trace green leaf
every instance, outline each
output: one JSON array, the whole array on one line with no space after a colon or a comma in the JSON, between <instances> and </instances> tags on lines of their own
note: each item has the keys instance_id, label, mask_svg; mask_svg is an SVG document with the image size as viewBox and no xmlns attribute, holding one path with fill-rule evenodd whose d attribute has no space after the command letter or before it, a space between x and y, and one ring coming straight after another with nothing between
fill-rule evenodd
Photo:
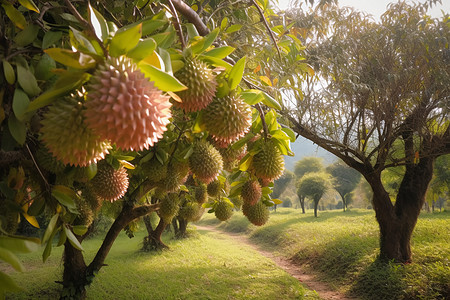
<instances>
[{"instance_id":1,"label":"green leaf","mask_svg":"<svg viewBox=\"0 0 450 300\"><path fill-rule=\"evenodd\" d=\"M75 89L82 85L86 81L87 81L90 75L88 73L80 72L67 72L58 79L53 87L38 97L33 101L30 104L27 111L33 111L40 108L50 104L58 97L62 96Z\"/></svg>"},{"instance_id":2,"label":"green leaf","mask_svg":"<svg viewBox=\"0 0 450 300\"><path fill-rule=\"evenodd\" d=\"M38 197L34 199L28 210L28 214L32 216L37 216L42 213L45 205L45 201L44 197Z\"/></svg>"},{"instance_id":3,"label":"green leaf","mask_svg":"<svg viewBox=\"0 0 450 300\"><path fill-rule=\"evenodd\" d=\"M233 24L235 25L231 25L225 32L226 33L232 33L238 31L242 28L242 25L240 24Z\"/></svg>"},{"instance_id":4,"label":"green leaf","mask_svg":"<svg viewBox=\"0 0 450 300\"><path fill-rule=\"evenodd\" d=\"M204 114L202 109L199 114L198 114L194 124L193 129L192 128L193 133L198 133L202 132L206 130L206 127L204 119Z\"/></svg>"},{"instance_id":5,"label":"green leaf","mask_svg":"<svg viewBox=\"0 0 450 300\"><path fill-rule=\"evenodd\" d=\"M247 171L251 164L253 159L253 156L249 153L248 152L240 162L239 166L239 170L243 172Z\"/></svg>"},{"instance_id":6,"label":"green leaf","mask_svg":"<svg viewBox=\"0 0 450 300\"><path fill-rule=\"evenodd\" d=\"M44 35L42 42L42 49L46 49L53 45L60 40L62 36L62 32L60 31L47 31Z\"/></svg>"},{"instance_id":7,"label":"green leaf","mask_svg":"<svg viewBox=\"0 0 450 300\"><path fill-rule=\"evenodd\" d=\"M222 30L225 29L228 24L228 18L226 17L224 17L221 22L221 26L220 27Z\"/></svg>"},{"instance_id":8,"label":"green leaf","mask_svg":"<svg viewBox=\"0 0 450 300\"><path fill-rule=\"evenodd\" d=\"M220 47L212 49L204 53L205 56L216 57L214 58L222 59L226 57L232 53L232 52L236 49L230 46L222 46L224 47Z\"/></svg>"},{"instance_id":9,"label":"green leaf","mask_svg":"<svg viewBox=\"0 0 450 300\"><path fill-rule=\"evenodd\" d=\"M289 137L290 141L291 142L295 142L296 140L296 136L293 130L289 128L282 128L281 130Z\"/></svg>"},{"instance_id":10,"label":"green leaf","mask_svg":"<svg viewBox=\"0 0 450 300\"><path fill-rule=\"evenodd\" d=\"M51 71L56 68L56 63L49 55L45 54L44 53L36 66L35 71L35 76L37 80L47 80L54 76L56 75Z\"/></svg>"},{"instance_id":11,"label":"green leaf","mask_svg":"<svg viewBox=\"0 0 450 300\"><path fill-rule=\"evenodd\" d=\"M68 188L64 186L58 185L53 187L51 195L62 205L66 207L72 212L77 212L77 208L75 203L73 199L74 199L76 195L74 194L75 192L69 188Z\"/></svg>"},{"instance_id":12,"label":"green leaf","mask_svg":"<svg viewBox=\"0 0 450 300\"><path fill-rule=\"evenodd\" d=\"M228 82L231 90L234 90L239 84L242 78L244 71L246 61L246 57L244 56L237 62L236 63L231 70L229 76L229 80Z\"/></svg>"},{"instance_id":13,"label":"green leaf","mask_svg":"<svg viewBox=\"0 0 450 300\"><path fill-rule=\"evenodd\" d=\"M142 22L142 36L146 36L153 33L155 31L162 28L163 27L168 24L168 21L167 20L155 19L147 19Z\"/></svg>"},{"instance_id":14,"label":"green leaf","mask_svg":"<svg viewBox=\"0 0 450 300\"><path fill-rule=\"evenodd\" d=\"M60 231L60 232L58 241L57 246L58 247L62 245L66 242L67 238L66 232L63 230ZM61 228L62 228L66 226L62 225Z\"/></svg>"},{"instance_id":15,"label":"green leaf","mask_svg":"<svg viewBox=\"0 0 450 300\"><path fill-rule=\"evenodd\" d=\"M34 96L38 95L41 91L37 84L36 78L34 76L30 71L19 64L16 65L17 71L17 79L19 84L26 93L30 96Z\"/></svg>"},{"instance_id":16,"label":"green leaf","mask_svg":"<svg viewBox=\"0 0 450 300\"><path fill-rule=\"evenodd\" d=\"M94 178L97 173L97 164L95 163L93 163L91 164L85 168L85 172L87 176L88 180Z\"/></svg>"},{"instance_id":17,"label":"green leaf","mask_svg":"<svg viewBox=\"0 0 450 300\"><path fill-rule=\"evenodd\" d=\"M44 262L46 261L49 256L50 256L53 244L53 239L60 229L60 227L58 227L53 230L49 238L48 237L48 241L42 255L43 261ZM60 239L63 234L61 232Z\"/></svg>"},{"instance_id":18,"label":"green leaf","mask_svg":"<svg viewBox=\"0 0 450 300\"><path fill-rule=\"evenodd\" d=\"M4 9L6 14L16 27L23 29L27 26L27 23L25 17L16 9L15 9L13 5L8 2L4 1L2 1L2 6Z\"/></svg>"},{"instance_id":19,"label":"green leaf","mask_svg":"<svg viewBox=\"0 0 450 300\"><path fill-rule=\"evenodd\" d=\"M0 297L5 295L2 293L7 292L16 292L21 290L21 289L11 277L4 273L0 271Z\"/></svg>"},{"instance_id":20,"label":"green leaf","mask_svg":"<svg viewBox=\"0 0 450 300\"><path fill-rule=\"evenodd\" d=\"M57 227L55 227L59 218L59 213L57 213L51 218L42 239L42 243L46 243L48 241L51 243L50 237L52 236L56 228Z\"/></svg>"},{"instance_id":21,"label":"green leaf","mask_svg":"<svg viewBox=\"0 0 450 300\"><path fill-rule=\"evenodd\" d=\"M108 38L109 34L109 29L107 23L105 19L96 9L92 7L90 2L88 6L89 10L89 19L91 24L94 29L96 35L101 41L105 41Z\"/></svg>"},{"instance_id":22,"label":"green leaf","mask_svg":"<svg viewBox=\"0 0 450 300\"><path fill-rule=\"evenodd\" d=\"M56 61L64 65L77 69L87 69L95 67L96 63L94 59L88 55L84 55L84 53L82 58L80 52L75 52L67 49L57 48L50 48L43 51L46 53L52 58Z\"/></svg>"},{"instance_id":23,"label":"green leaf","mask_svg":"<svg viewBox=\"0 0 450 300\"><path fill-rule=\"evenodd\" d=\"M127 53L127 56L135 60L135 61L139 61L145 58L146 57L155 50L157 45L155 40L152 38L147 38L147 39L139 41L139 43L132 49Z\"/></svg>"},{"instance_id":24,"label":"green leaf","mask_svg":"<svg viewBox=\"0 0 450 300\"><path fill-rule=\"evenodd\" d=\"M16 88L14 93L13 100L13 105L12 103L14 113L16 117L19 121L24 121L24 120L26 116L27 109L30 103L29 99L26 93L21 90L22 89Z\"/></svg>"},{"instance_id":25,"label":"green leaf","mask_svg":"<svg viewBox=\"0 0 450 300\"><path fill-rule=\"evenodd\" d=\"M39 31L39 27L37 25L31 24L30 24L22 31L17 34L14 39L15 43L20 47L24 47L30 44L35 40L37 36Z\"/></svg>"},{"instance_id":26,"label":"green leaf","mask_svg":"<svg viewBox=\"0 0 450 300\"><path fill-rule=\"evenodd\" d=\"M23 6L28 9L37 12L35 13L40 13L40 12L38 8L33 1L29 0L19 0L19 3Z\"/></svg>"},{"instance_id":27,"label":"green leaf","mask_svg":"<svg viewBox=\"0 0 450 300\"><path fill-rule=\"evenodd\" d=\"M277 129L270 133L273 139L274 138L280 140L290 140L290 138L285 132L280 129Z\"/></svg>"},{"instance_id":28,"label":"green leaf","mask_svg":"<svg viewBox=\"0 0 450 300\"><path fill-rule=\"evenodd\" d=\"M223 67L228 71L232 69L232 65L227 62L224 61L215 57L203 55L199 55L199 58L203 61L207 62L212 65L218 67Z\"/></svg>"},{"instance_id":29,"label":"green leaf","mask_svg":"<svg viewBox=\"0 0 450 300\"><path fill-rule=\"evenodd\" d=\"M267 106L273 108L277 110L281 110L282 108L278 102L271 96L265 92L263 91L261 91L264 98L262 102Z\"/></svg>"},{"instance_id":30,"label":"green leaf","mask_svg":"<svg viewBox=\"0 0 450 300\"><path fill-rule=\"evenodd\" d=\"M262 190L262 195L268 195L273 192L272 191L269 187L263 187Z\"/></svg>"},{"instance_id":31,"label":"green leaf","mask_svg":"<svg viewBox=\"0 0 450 300\"><path fill-rule=\"evenodd\" d=\"M86 225L75 225L77 226L73 226L73 232L77 235L81 236L85 234L87 232L88 228Z\"/></svg>"},{"instance_id":32,"label":"green leaf","mask_svg":"<svg viewBox=\"0 0 450 300\"><path fill-rule=\"evenodd\" d=\"M15 72L12 66L8 61L4 60L2 61L3 67L4 75L7 82L11 85L13 85L15 82Z\"/></svg>"},{"instance_id":33,"label":"green leaf","mask_svg":"<svg viewBox=\"0 0 450 300\"><path fill-rule=\"evenodd\" d=\"M160 70L149 64L140 62L139 66L142 72L152 81L154 81L155 86L159 88L160 90L165 91L170 91L174 92L181 91L188 88L184 85L177 79L171 75Z\"/></svg>"},{"instance_id":34,"label":"green leaf","mask_svg":"<svg viewBox=\"0 0 450 300\"><path fill-rule=\"evenodd\" d=\"M8 121L8 127L11 134L16 141L21 145L25 144L27 129L24 123L20 122L14 115L10 115Z\"/></svg>"},{"instance_id":35,"label":"green leaf","mask_svg":"<svg viewBox=\"0 0 450 300\"><path fill-rule=\"evenodd\" d=\"M91 42L83 33L79 31L72 27L68 27L70 28L69 34L71 46L76 49L80 52L88 54L101 54L96 52L96 50Z\"/></svg>"},{"instance_id":36,"label":"green leaf","mask_svg":"<svg viewBox=\"0 0 450 300\"><path fill-rule=\"evenodd\" d=\"M245 102L250 105L253 105L258 103L262 101L263 99L262 92L258 90L256 90L250 89L252 90L247 90L243 92L240 94L244 101Z\"/></svg>"},{"instance_id":37,"label":"green leaf","mask_svg":"<svg viewBox=\"0 0 450 300\"><path fill-rule=\"evenodd\" d=\"M208 203L203 203L202 206L204 208L210 208L214 205L212 203L206 202Z\"/></svg>"},{"instance_id":38,"label":"green leaf","mask_svg":"<svg viewBox=\"0 0 450 300\"><path fill-rule=\"evenodd\" d=\"M76 237L72 232L70 229L65 226L63 226L63 229L71 245L75 248L81 251L85 251L84 250L80 243Z\"/></svg>"},{"instance_id":39,"label":"green leaf","mask_svg":"<svg viewBox=\"0 0 450 300\"><path fill-rule=\"evenodd\" d=\"M186 23L188 24L185 24L187 31L189 39L194 39L196 37L200 36L195 26L191 23Z\"/></svg>"},{"instance_id":40,"label":"green leaf","mask_svg":"<svg viewBox=\"0 0 450 300\"><path fill-rule=\"evenodd\" d=\"M127 28L126 30L118 31L114 36L111 41L109 50L111 55L115 57L119 57L121 55L126 54L130 50L134 48L138 43L142 35L142 22L133 27Z\"/></svg>"},{"instance_id":41,"label":"green leaf","mask_svg":"<svg viewBox=\"0 0 450 300\"><path fill-rule=\"evenodd\" d=\"M159 48L158 51L159 55L162 60L164 64L164 70L165 72L171 74L169 75L173 75L172 68L171 59L170 55L168 51L162 48Z\"/></svg>"},{"instance_id":42,"label":"green leaf","mask_svg":"<svg viewBox=\"0 0 450 300\"><path fill-rule=\"evenodd\" d=\"M29 253L38 250L40 242L39 239L35 238L28 238L16 236L0 236L0 247L4 248L14 253L18 252L21 253Z\"/></svg>"},{"instance_id":43,"label":"green leaf","mask_svg":"<svg viewBox=\"0 0 450 300\"><path fill-rule=\"evenodd\" d=\"M3 261L9 264L16 270L20 272L24 272L24 268L22 264L19 259L15 256L13 252L9 250L2 247L0 247L0 261Z\"/></svg>"},{"instance_id":44,"label":"green leaf","mask_svg":"<svg viewBox=\"0 0 450 300\"><path fill-rule=\"evenodd\" d=\"M217 37L220 31L220 28L216 28L209 33L209 34L204 37L204 41L203 46L200 52L202 52L204 51L211 46Z\"/></svg>"}]
</instances>

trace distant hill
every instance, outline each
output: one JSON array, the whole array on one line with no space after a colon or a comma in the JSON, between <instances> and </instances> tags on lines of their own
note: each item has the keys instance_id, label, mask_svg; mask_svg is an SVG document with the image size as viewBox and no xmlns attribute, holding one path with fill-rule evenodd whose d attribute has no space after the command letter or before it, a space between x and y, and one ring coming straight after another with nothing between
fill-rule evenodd
<instances>
[{"instance_id":1,"label":"distant hill","mask_svg":"<svg viewBox=\"0 0 450 300\"><path fill-rule=\"evenodd\" d=\"M316 157L320 157L324 159L324 164L327 165L332 163L337 160L337 157L308 140L302 137L298 137L295 143L291 143L291 150L295 153L295 157L285 156L285 165L288 170L294 171L294 167L295 163L305 157L311 156Z\"/></svg>"}]
</instances>

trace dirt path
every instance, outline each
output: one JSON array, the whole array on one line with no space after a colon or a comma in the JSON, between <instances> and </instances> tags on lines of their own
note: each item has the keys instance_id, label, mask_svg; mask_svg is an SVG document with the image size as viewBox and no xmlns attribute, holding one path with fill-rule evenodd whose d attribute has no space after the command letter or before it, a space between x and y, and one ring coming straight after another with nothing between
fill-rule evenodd
<instances>
[{"instance_id":1,"label":"dirt path","mask_svg":"<svg viewBox=\"0 0 450 300\"><path fill-rule=\"evenodd\" d=\"M300 266L295 264L289 260L282 257L276 256L271 252L266 251L251 243L247 237L241 234L232 233L221 231L214 227L194 225L199 229L229 236L239 242L247 245L259 252L262 255L272 260L277 265L298 280L308 288L316 291L321 298L327 300L353 300L358 299L348 297L337 291L332 290L326 283L317 280L314 275L306 273Z\"/></svg>"}]
</instances>

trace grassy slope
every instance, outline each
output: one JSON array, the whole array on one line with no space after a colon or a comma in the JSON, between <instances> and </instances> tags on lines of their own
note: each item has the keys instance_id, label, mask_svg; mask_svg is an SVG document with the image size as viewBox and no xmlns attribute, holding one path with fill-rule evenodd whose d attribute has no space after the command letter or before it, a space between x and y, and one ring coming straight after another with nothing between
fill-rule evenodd
<instances>
[{"instance_id":1,"label":"grassy slope","mask_svg":"<svg viewBox=\"0 0 450 300\"><path fill-rule=\"evenodd\" d=\"M365 210L344 212L340 211L319 212L319 218L314 218L311 211L303 216L299 210L280 208L276 213L272 213L269 221L264 227L254 227L239 213L235 214L231 220L220 225L223 230L235 232L247 232L254 241L298 262L312 270L319 272L319 276L343 292L350 292L366 299L443 299L450 296L450 213L424 214L420 217L413 235L412 246L414 263L406 266L394 264L385 265L376 260L378 252L378 227L372 211ZM217 220L207 215L201 223L210 225L219 224Z\"/></svg>"},{"instance_id":2,"label":"grassy slope","mask_svg":"<svg viewBox=\"0 0 450 300\"><path fill-rule=\"evenodd\" d=\"M88 288L88 299L302 299L305 293L311 299L317 298L315 292L307 291L291 276L278 268L270 261L247 246L239 244L228 237L200 231L191 238L184 240L173 240L165 237L172 250L156 253L146 253L138 251L145 232L141 231L131 240L122 233L119 237L106 260L107 266L101 270L91 287ZM26 289L21 293L9 295L7 299L57 299L60 286L53 281L61 279L61 248L55 248L47 264L41 264L39 252L21 257L28 270L24 273L11 272L12 276ZM91 257L102 241L98 238L85 241L83 245L86 251L86 256Z\"/></svg>"}]
</instances>

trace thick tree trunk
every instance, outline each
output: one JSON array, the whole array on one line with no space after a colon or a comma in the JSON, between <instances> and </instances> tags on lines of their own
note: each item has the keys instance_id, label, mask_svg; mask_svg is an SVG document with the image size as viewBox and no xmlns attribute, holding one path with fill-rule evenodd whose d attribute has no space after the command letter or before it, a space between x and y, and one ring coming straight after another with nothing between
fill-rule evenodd
<instances>
[{"instance_id":1,"label":"thick tree trunk","mask_svg":"<svg viewBox=\"0 0 450 300\"><path fill-rule=\"evenodd\" d=\"M144 238L144 241L142 250L147 251L156 251L169 248L161 239L162 234L164 231L167 225L168 224L164 222L162 218L161 218L157 226L153 231L149 232L148 236Z\"/></svg>"},{"instance_id":2,"label":"thick tree trunk","mask_svg":"<svg viewBox=\"0 0 450 300\"><path fill-rule=\"evenodd\" d=\"M177 236L177 235L179 231L178 222L177 223L177 218L173 218L172 223L172 228L173 226L175 236Z\"/></svg>"},{"instance_id":3,"label":"thick tree trunk","mask_svg":"<svg viewBox=\"0 0 450 300\"><path fill-rule=\"evenodd\" d=\"M83 255L81 251L73 247L67 239L64 245L64 252L63 259L64 263L63 280L63 288L60 299L86 299L86 291L85 287L89 284L86 277L86 271L87 267L85 263Z\"/></svg>"},{"instance_id":4,"label":"thick tree trunk","mask_svg":"<svg viewBox=\"0 0 450 300\"><path fill-rule=\"evenodd\" d=\"M147 215L143 217L143 220L146 227L146 229L149 235L153 232L153 230L150 217L151 216Z\"/></svg>"},{"instance_id":5,"label":"thick tree trunk","mask_svg":"<svg viewBox=\"0 0 450 300\"><path fill-rule=\"evenodd\" d=\"M187 226L188 222L184 219L182 218L178 218L179 228L178 226L178 231L176 235L176 238L183 238L187 237L187 232L186 234Z\"/></svg>"},{"instance_id":6,"label":"thick tree trunk","mask_svg":"<svg viewBox=\"0 0 450 300\"><path fill-rule=\"evenodd\" d=\"M407 167L405 174L400 186L396 199L395 207L391 201L389 195L385 190L381 182L380 176L369 178L373 191L373 202L380 229L380 258L387 260L392 260L403 263L407 263L411 262L411 251L410 242L413 230L415 226L422 207L425 201L425 197L428 185L432 177L434 158L422 158L419 164Z\"/></svg>"}]
</instances>

